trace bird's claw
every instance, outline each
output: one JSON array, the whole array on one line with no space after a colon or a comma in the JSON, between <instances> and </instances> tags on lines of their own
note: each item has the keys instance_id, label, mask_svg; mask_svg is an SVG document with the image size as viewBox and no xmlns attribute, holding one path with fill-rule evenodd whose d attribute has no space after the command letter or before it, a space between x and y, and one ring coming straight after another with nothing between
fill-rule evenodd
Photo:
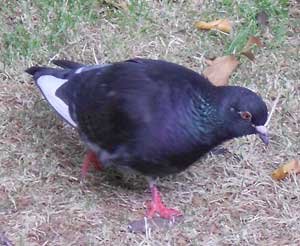
<instances>
[{"instance_id":1,"label":"bird's claw","mask_svg":"<svg viewBox=\"0 0 300 246\"><path fill-rule=\"evenodd\" d=\"M153 218L155 214L157 214L162 218L167 219L171 219L174 217L180 216L184 214L180 211L172 208L168 208L161 202L155 203L152 201L150 202L148 202L147 206L148 210L146 215L148 219Z\"/></svg>"}]
</instances>

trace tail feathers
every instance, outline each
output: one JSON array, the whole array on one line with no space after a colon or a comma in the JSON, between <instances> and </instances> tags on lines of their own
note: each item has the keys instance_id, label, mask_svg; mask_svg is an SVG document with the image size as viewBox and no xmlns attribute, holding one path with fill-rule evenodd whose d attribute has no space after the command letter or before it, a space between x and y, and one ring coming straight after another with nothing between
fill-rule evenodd
<instances>
[{"instance_id":1,"label":"tail feathers","mask_svg":"<svg viewBox=\"0 0 300 246\"><path fill-rule=\"evenodd\" d=\"M46 67L32 66L34 67L31 67L25 70L25 72L26 72L31 75L36 75L34 74L42 70L47 69Z\"/></svg>"},{"instance_id":2,"label":"tail feathers","mask_svg":"<svg viewBox=\"0 0 300 246\"><path fill-rule=\"evenodd\" d=\"M32 66L34 67L30 67L24 71L31 75L32 75L34 80L36 81L39 77L45 74L48 74L49 70L50 69L46 67Z\"/></svg>"},{"instance_id":3,"label":"tail feathers","mask_svg":"<svg viewBox=\"0 0 300 246\"><path fill-rule=\"evenodd\" d=\"M53 63L62 68L54 68L34 66L29 68L24 71L31 75L32 75L38 87L49 104L65 121L74 127L77 127L77 125L73 118L72 118L69 110L69 106L72 101L72 90L69 86L68 81L71 77L83 69L84 69L85 65L78 63L66 60L54 60ZM88 70L92 68L87 68ZM97 68L98 66L94 67Z\"/></svg>"},{"instance_id":4,"label":"tail feathers","mask_svg":"<svg viewBox=\"0 0 300 246\"><path fill-rule=\"evenodd\" d=\"M25 70L28 74L32 75L35 81L36 81L40 78L39 77L46 75L50 75L56 77L60 79L68 79L68 77L74 72L71 70L69 70L57 68L41 67L37 66L33 66Z\"/></svg>"},{"instance_id":5,"label":"tail feathers","mask_svg":"<svg viewBox=\"0 0 300 246\"><path fill-rule=\"evenodd\" d=\"M43 75L38 78L36 82L37 85L47 101L58 114L64 120L69 124L74 127L77 127L77 125L72 118L70 114L69 107L68 102L69 104L69 100L65 100L65 95L60 93L57 93L61 88L65 86L68 80L64 79L61 79L51 75Z\"/></svg>"},{"instance_id":6,"label":"tail feathers","mask_svg":"<svg viewBox=\"0 0 300 246\"><path fill-rule=\"evenodd\" d=\"M81 67L83 67L86 65L75 62L67 60L53 60L52 63L60 67L68 69L77 69Z\"/></svg>"},{"instance_id":7,"label":"tail feathers","mask_svg":"<svg viewBox=\"0 0 300 246\"><path fill-rule=\"evenodd\" d=\"M71 92L65 89L68 81L69 76L74 73L74 70L66 69L62 69L33 66L25 70L28 74L32 75L36 83L36 84L51 107L57 112L60 117L73 127L77 127L77 125L72 118L69 111L69 95Z\"/></svg>"}]
</instances>

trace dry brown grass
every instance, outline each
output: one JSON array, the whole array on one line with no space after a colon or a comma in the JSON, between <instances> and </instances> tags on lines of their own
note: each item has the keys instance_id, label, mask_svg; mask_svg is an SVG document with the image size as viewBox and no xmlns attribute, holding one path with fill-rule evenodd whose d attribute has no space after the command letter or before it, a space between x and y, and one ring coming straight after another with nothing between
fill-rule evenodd
<instances>
[{"instance_id":1,"label":"dry brown grass","mask_svg":"<svg viewBox=\"0 0 300 246\"><path fill-rule=\"evenodd\" d=\"M150 14L126 22L118 15L104 15L95 24L81 23L78 28L79 35L71 42L62 44L56 52L42 49L40 55L27 60L21 57L5 68L0 75L0 231L16 245L289 245L300 245L300 197L299 176L292 176L281 182L272 181L270 174L278 165L289 159L300 156L300 98L299 17L291 15L284 41L277 46L264 48L258 51L255 64L242 57L242 64L232 78L230 83L246 86L260 93L270 108L279 92L280 98L270 123L271 142L267 149L255 136L234 140L223 145L230 151L224 155L208 155L183 173L161 180L159 187L167 204L182 209L185 213L184 222L169 230L156 230L147 235L129 233L127 229L128 222L142 217L144 213L143 202L149 198L146 182L140 177L121 177L110 171L100 173L90 172L84 185L79 182L80 165L84 154L84 149L75 132L60 121L44 102L29 77L23 72L26 67L37 63L45 65L51 57L67 58L89 63L121 60L137 56L165 59L183 64L199 72L203 70L203 56L219 56L224 54L224 42L233 38L218 34L195 31L192 24L202 16L227 16L238 24L240 20L236 13L218 12L210 2L200 9L194 1L189 3L178 1L170 3L149 2ZM276 42L267 30L264 39L269 43ZM299 9L299 4L291 2L291 9Z\"/></svg>"}]
</instances>

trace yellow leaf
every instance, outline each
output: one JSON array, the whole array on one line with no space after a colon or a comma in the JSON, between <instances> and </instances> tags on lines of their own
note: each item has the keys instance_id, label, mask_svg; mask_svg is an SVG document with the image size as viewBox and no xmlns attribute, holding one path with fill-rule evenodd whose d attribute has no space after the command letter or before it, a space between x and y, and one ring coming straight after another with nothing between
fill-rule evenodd
<instances>
[{"instance_id":1,"label":"yellow leaf","mask_svg":"<svg viewBox=\"0 0 300 246\"><path fill-rule=\"evenodd\" d=\"M219 57L213 60L206 60L206 62L209 66L203 70L203 75L206 77L215 85L218 86L223 86L228 84L228 81L231 74L235 69L238 65L239 63L237 59L234 55L231 55L227 56Z\"/></svg>"},{"instance_id":2,"label":"yellow leaf","mask_svg":"<svg viewBox=\"0 0 300 246\"><path fill-rule=\"evenodd\" d=\"M228 33L230 33L232 29L232 26L228 19L221 19L216 21L208 22L200 21L195 23L196 28L202 30L208 30L215 29Z\"/></svg>"},{"instance_id":3,"label":"yellow leaf","mask_svg":"<svg viewBox=\"0 0 300 246\"><path fill-rule=\"evenodd\" d=\"M299 160L293 159L276 169L272 174L272 178L276 180L281 180L288 176L289 175L293 173L297 174L300 173L300 164Z\"/></svg>"}]
</instances>

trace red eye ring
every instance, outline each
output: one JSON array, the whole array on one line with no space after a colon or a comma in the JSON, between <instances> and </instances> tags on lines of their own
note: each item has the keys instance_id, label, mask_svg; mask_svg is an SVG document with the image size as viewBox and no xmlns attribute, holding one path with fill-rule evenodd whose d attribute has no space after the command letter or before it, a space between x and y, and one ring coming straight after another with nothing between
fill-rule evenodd
<instances>
[{"instance_id":1,"label":"red eye ring","mask_svg":"<svg viewBox=\"0 0 300 246\"><path fill-rule=\"evenodd\" d=\"M245 112L240 112L241 118L248 121L251 121L252 117L251 113L247 111L243 111Z\"/></svg>"}]
</instances>

